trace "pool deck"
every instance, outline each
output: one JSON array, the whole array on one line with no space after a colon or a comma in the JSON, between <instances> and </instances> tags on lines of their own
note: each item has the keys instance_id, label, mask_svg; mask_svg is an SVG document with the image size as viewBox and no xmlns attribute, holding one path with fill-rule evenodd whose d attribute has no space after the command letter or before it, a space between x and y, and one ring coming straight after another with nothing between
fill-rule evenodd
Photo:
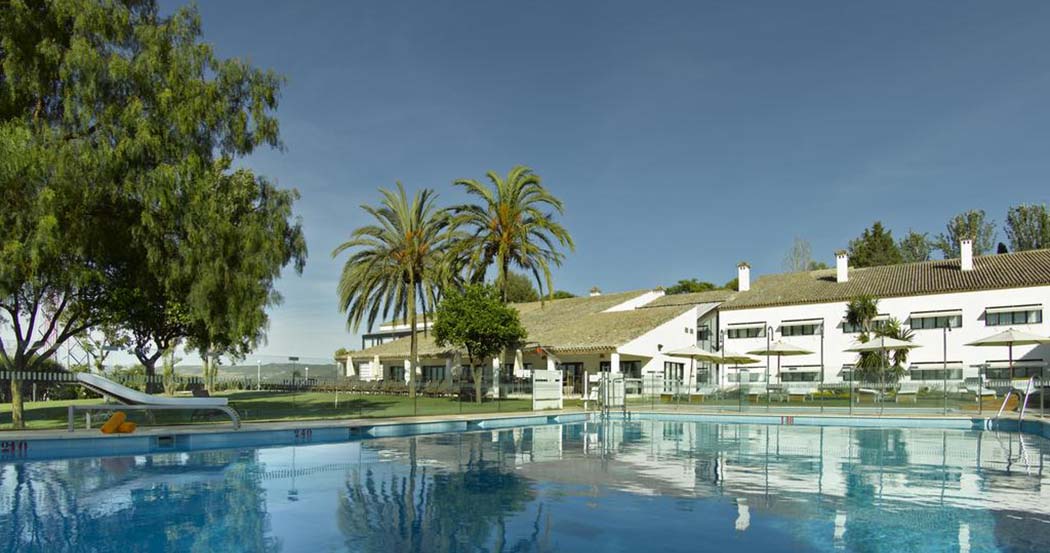
<instances>
[{"instance_id":1,"label":"pool deck","mask_svg":"<svg viewBox=\"0 0 1050 553\"><path fill-rule=\"evenodd\" d=\"M568 409L564 410L534 411L523 411L508 413L487 413L392 417L388 418L359 418L325 419L243 422L239 430L234 430L230 424L226 423L140 427L132 434L102 434L97 426L90 429L79 427L73 432L64 429L24 430L20 431L6 430L0 431L0 440L43 440L99 438L116 439L140 436L163 436L175 434L213 434L237 432L253 432L283 430L295 430L325 428L346 428L417 424L440 422L493 420L588 413L582 409Z\"/></svg>"},{"instance_id":2,"label":"pool deck","mask_svg":"<svg viewBox=\"0 0 1050 553\"><path fill-rule=\"evenodd\" d=\"M0 440L41 440L101 438L118 439L133 437L196 434L223 434L233 432L256 432L329 428L348 428L452 422L463 422L598 413L594 410L574 409L541 411L522 411L510 413L489 413L407 416L384 418L355 418L243 422L240 430L235 430L227 423L140 427L134 434L102 434L97 427L89 429L81 427L73 432L62 429L28 430L20 431L0 430ZM656 406L651 408L628 410L633 415L646 414L694 416L710 417L713 421L726 418L749 420L759 423L768 423L770 417L827 420L856 419L870 426L873 420L890 421L903 419L908 420L968 421L993 418L992 414L946 414L917 411L913 412L896 409L880 414L876 412L862 412L850 414L845 409L821 412L811 408L739 411L708 409L694 409ZM1002 420L1017 421L1017 413L1003 415ZM1043 421L1039 417L1028 415L1025 421Z\"/></svg>"}]
</instances>

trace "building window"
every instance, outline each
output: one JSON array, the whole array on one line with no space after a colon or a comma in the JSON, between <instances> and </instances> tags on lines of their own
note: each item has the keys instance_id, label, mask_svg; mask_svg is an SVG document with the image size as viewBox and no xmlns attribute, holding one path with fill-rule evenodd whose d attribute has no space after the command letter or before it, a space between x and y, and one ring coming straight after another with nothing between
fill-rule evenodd
<instances>
[{"instance_id":1,"label":"building window","mask_svg":"<svg viewBox=\"0 0 1050 553\"><path fill-rule=\"evenodd\" d=\"M761 326L737 327L728 327L726 335L727 339L749 338L766 337L766 329L765 324Z\"/></svg>"},{"instance_id":2,"label":"building window","mask_svg":"<svg viewBox=\"0 0 1050 553\"><path fill-rule=\"evenodd\" d=\"M712 372L710 366L705 363L704 365L696 367L695 384L698 390L701 386L713 384L711 381L712 377Z\"/></svg>"},{"instance_id":3,"label":"building window","mask_svg":"<svg viewBox=\"0 0 1050 553\"><path fill-rule=\"evenodd\" d=\"M726 376L728 382L736 383L741 382L747 383L752 382L760 382L764 381L764 368L763 370L741 371L742 372L730 371Z\"/></svg>"},{"instance_id":4,"label":"building window","mask_svg":"<svg viewBox=\"0 0 1050 553\"><path fill-rule=\"evenodd\" d=\"M945 380L945 371L943 368L939 369L928 368L922 369L913 369L909 370L911 381L941 381ZM947 371L947 380L963 380L963 368L949 368Z\"/></svg>"},{"instance_id":5,"label":"building window","mask_svg":"<svg viewBox=\"0 0 1050 553\"><path fill-rule=\"evenodd\" d=\"M962 316L959 312L958 314L942 314L932 315L912 314L909 320L910 327L913 329L931 329L958 328L962 326Z\"/></svg>"},{"instance_id":6,"label":"building window","mask_svg":"<svg viewBox=\"0 0 1050 553\"><path fill-rule=\"evenodd\" d=\"M857 334L863 332L863 329L858 325L854 325L843 319L842 328L843 333L852 334ZM883 327L887 324L889 317L884 315L878 315L880 316L871 322L871 331L876 331Z\"/></svg>"},{"instance_id":7,"label":"building window","mask_svg":"<svg viewBox=\"0 0 1050 553\"><path fill-rule=\"evenodd\" d=\"M670 380L681 382L684 378L684 370L685 364L680 362L664 362L664 377L665 381Z\"/></svg>"},{"instance_id":8,"label":"building window","mask_svg":"<svg viewBox=\"0 0 1050 553\"><path fill-rule=\"evenodd\" d=\"M818 334L819 324L796 324L786 325L782 324L780 330L782 336L809 336Z\"/></svg>"},{"instance_id":9,"label":"building window","mask_svg":"<svg viewBox=\"0 0 1050 553\"><path fill-rule=\"evenodd\" d=\"M807 372L787 372L781 373L780 378L782 382L814 382L818 381L819 373L805 371Z\"/></svg>"},{"instance_id":10,"label":"building window","mask_svg":"<svg viewBox=\"0 0 1050 553\"><path fill-rule=\"evenodd\" d=\"M446 367L443 365L435 365L433 366L422 366L421 368L422 382L443 381L446 377Z\"/></svg>"},{"instance_id":11,"label":"building window","mask_svg":"<svg viewBox=\"0 0 1050 553\"><path fill-rule=\"evenodd\" d=\"M985 319L986 326L999 326L1042 323L1042 308L1031 308L1006 311L996 310L986 310Z\"/></svg>"},{"instance_id":12,"label":"building window","mask_svg":"<svg viewBox=\"0 0 1050 553\"><path fill-rule=\"evenodd\" d=\"M641 378L640 362L635 360L621 360L619 364L620 371L624 376L626 378ZM599 372L609 373L611 367L611 361L599 361Z\"/></svg>"}]
</instances>

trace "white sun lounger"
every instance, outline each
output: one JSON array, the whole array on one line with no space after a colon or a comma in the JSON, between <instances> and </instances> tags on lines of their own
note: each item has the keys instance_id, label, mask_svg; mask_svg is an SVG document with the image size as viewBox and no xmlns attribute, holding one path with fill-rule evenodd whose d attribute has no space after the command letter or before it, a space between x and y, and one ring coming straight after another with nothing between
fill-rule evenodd
<instances>
[{"instance_id":1,"label":"white sun lounger","mask_svg":"<svg viewBox=\"0 0 1050 553\"><path fill-rule=\"evenodd\" d=\"M922 385L920 382L912 382L910 381L901 383L894 400L899 403L901 399L910 396L913 402L917 402L917 395Z\"/></svg>"},{"instance_id":2,"label":"white sun lounger","mask_svg":"<svg viewBox=\"0 0 1050 553\"><path fill-rule=\"evenodd\" d=\"M89 427L90 427L90 411L145 410L219 410L230 417L235 429L240 429L240 420L235 410L229 407L227 398L176 398L151 395L127 387L97 375L86 373L76 373L77 380L84 387L115 400L124 405L69 405L68 410L68 431L73 432L76 411L84 411L89 413Z\"/></svg>"}]
</instances>

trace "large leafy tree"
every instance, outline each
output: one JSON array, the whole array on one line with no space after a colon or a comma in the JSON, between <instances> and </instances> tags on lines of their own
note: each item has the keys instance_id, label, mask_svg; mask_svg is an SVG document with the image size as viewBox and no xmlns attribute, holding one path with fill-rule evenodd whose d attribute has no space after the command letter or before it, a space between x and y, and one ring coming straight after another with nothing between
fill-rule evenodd
<instances>
[{"instance_id":1,"label":"large leafy tree","mask_svg":"<svg viewBox=\"0 0 1050 553\"><path fill-rule=\"evenodd\" d=\"M1005 230L1011 246L1014 251L1023 251L1050 247L1050 212L1044 204L1021 204L1010 208L1007 217Z\"/></svg>"},{"instance_id":2,"label":"large leafy tree","mask_svg":"<svg viewBox=\"0 0 1050 553\"><path fill-rule=\"evenodd\" d=\"M200 186L195 190L200 199L191 203L194 208L187 213L188 219L206 223L185 225L184 245L179 248L179 271L175 273L176 293L171 299L185 297L189 307L188 340L204 357L209 386L215 382L215 356L242 357L263 342L269 321L267 309L280 303L282 298L274 286L282 268L290 263L298 273L304 268L307 251L301 221L293 216L293 206L298 197L297 191L280 189L267 180L247 170L238 170L231 173L221 172L214 174L210 186Z\"/></svg>"},{"instance_id":3,"label":"large leafy tree","mask_svg":"<svg viewBox=\"0 0 1050 553\"><path fill-rule=\"evenodd\" d=\"M856 267L866 267L897 264L902 262L902 256L892 236L892 231L885 229L880 221L875 221L871 227L864 230L861 236L850 241L848 249L850 260L850 264Z\"/></svg>"},{"instance_id":4,"label":"large leafy tree","mask_svg":"<svg viewBox=\"0 0 1050 553\"><path fill-rule=\"evenodd\" d=\"M487 175L489 186L469 178L454 181L479 202L455 207L457 225L462 225L469 232L460 248L467 253L474 282L481 282L489 266L495 263L497 270L496 282L500 284L501 298L507 302L509 290L508 274L512 265L520 268L533 276L542 295L549 295L553 290L551 266L560 266L564 258L562 248L575 249L571 234L554 218L565 211L562 202L542 186L540 177L526 166L516 166L504 177L490 171Z\"/></svg>"},{"instance_id":5,"label":"large leafy tree","mask_svg":"<svg viewBox=\"0 0 1050 553\"><path fill-rule=\"evenodd\" d=\"M0 225L0 303L16 335L13 345L3 344L0 352L16 369L31 370L64 342L97 324L121 324L132 317L125 311L134 292L160 292L179 299L185 275L228 260L215 258L195 265L184 264L184 230L195 225L205 233L212 221L188 217L219 197L212 194L216 182L227 176L232 159L249 154L260 145L280 146L275 110L281 78L239 60L218 59L210 46L200 43L200 20L194 8L182 8L163 18L154 0L99 2L84 0L27 0L5 4L0 16L0 163L5 219ZM194 294L184 307L193 317L215 309L207 304L221 299ZM22 427L21 382L12 381L14 426ZM228 333L243 332L252 321L239 321ZM272 264L276 256L258 256L257 266ZM214 328L215 320L200 320L202 326ZM144 281L156 285L150 291L140 287ZM279 271L281 266L270 265L263 272Z\"/></svg>"},{"instance_id":6,"label":"large leafy tree","mask_svg":"<svg viewBox=\"0 0 1050 553\"><path fill-rule=\"evenodd\" d=\"M717 286L712 283L705 281L701 281L695 278L681 279L675 284L665 289L665 294L672 295L690 293L695 293L709 291L717 289Z\"/></svg>"},{"instance_id":7,"label":"large leafy tree","mask_svg":"<svg viewBox=\"0 0 1050 553\"><path fill-rule=\"evenodd\" d=\"M404 319L413 331L410 335L410 356L412 369L409 373L410 395L415 396L415 374L418 369L418 311L422 308L425 323L427 313L431 311L449 282L449 264L456 261L449 254L457 238L451 215L447 210L436 207L436 194L430 188L419 191L410 200L401 184L397 183L397 191L381 190L383 198L378 207L363 205L362 209L375 219L374 223L354 229L350 239L336 248L333 257L345 251L351 252L343 268L337 288L340 309L347 313L348 328L358 329L363 321L371 328L379 316Z\"/></svg>"},{"instance_id":8,"label":"large leafy tree","mask_svg":"<svg viewBox=\"0 0 1050 553\"><path fill-rule=\"evenodd\" d=\"M920 233L913 230L910 230L898 243L898 249L901 255L902 261L906 263L928 261L930 258L932 250L932 245L927 233Z\"/></svg>"},{"instance_id":9,"label":"large leafy tree","mask_svg":"<svg viewBox=\"0 0 1050 553\"><path fill-rule=\"evenodd\" d=\"M539 293L534 286L529 278L522 274L511 271L508 273L507 300L508 303L522 303L538 301L540 297ZM497 287L502 288L498 282Z\"/></svg>"},{"instance_id":10,"label":"large leafy tree","mask_svg":"<svg viewBox=\"0 0 1050 553\"><path fill-rule=\"evenodd\" d=\"M974 256L990 254L994 251L996 244L996 234L994 222L988 219L984 210L968 210L951 218L946 225L946 232L939 235L934 242L935 248L941 251L945 258L959 258L961 249L960 244L963 239L971 239L973 243L973 252Z\"/></svg>"},{"instance_id":11,"label":"large leafy tree","mask_svg":"<svg viewBox=\"0 0 1050 553\"><path fill-rule=\"evenodd\" d=\"M475 386L475 399L479 404L482 400L482 373L485 361L494 358L509 349L517 347L526 337L527 333L521 325L517 310L504 304L494 288L481 284L471 284L462 291L451 291L438 306L433 331L438 346L451 347L466 352L469 365L472 370Z\"/></svg>"}]
</instances>

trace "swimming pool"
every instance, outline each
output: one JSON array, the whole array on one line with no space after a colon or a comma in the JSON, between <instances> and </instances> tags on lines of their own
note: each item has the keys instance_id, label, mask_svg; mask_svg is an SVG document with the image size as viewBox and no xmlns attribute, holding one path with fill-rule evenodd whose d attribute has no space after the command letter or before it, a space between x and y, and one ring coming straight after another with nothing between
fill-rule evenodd
<instances>
[{"instance_id":1,"label":"swimming pool","mask_svg":"<svg viewBox=\"0 0 1050 553\"><path fill-rule=\"evenodd\" d=\"M1050 548L1050 488L1043 467L1050 442L1038 436L949 428L879 428L725 423L669 417L648 417L641 420L584 421L519 427L514 420L489 423L504 428L305 444L8 462L0 466L0 548L6 551L318 551L703 551L1044 551Z\"/></svg>"}]
</instances>

